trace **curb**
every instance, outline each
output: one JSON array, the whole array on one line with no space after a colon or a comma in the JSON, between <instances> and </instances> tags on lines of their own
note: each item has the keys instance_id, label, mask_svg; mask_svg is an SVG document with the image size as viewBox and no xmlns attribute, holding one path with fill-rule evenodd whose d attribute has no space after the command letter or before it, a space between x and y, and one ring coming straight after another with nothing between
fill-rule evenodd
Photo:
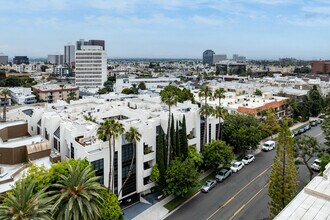
<instances>
[{"instance_id":1,"label":"curb","mask_svg":"<svg viewBox=\"0 0 330 220\"><path fill-rule=\"evenodd\" d=\"M200 194L200 191L197 191L196 193L185 201L173 210L168 212L162 219L163 220L168 217L179 209L184 205L187 203L199 194Z\"/></svg>"}]
</instances>

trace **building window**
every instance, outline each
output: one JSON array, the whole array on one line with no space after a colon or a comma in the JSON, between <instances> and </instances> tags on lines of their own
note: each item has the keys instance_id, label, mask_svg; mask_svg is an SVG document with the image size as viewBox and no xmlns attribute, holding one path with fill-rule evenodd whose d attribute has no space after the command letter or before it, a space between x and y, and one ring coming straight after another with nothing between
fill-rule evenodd
<instances>
[{"instance_id":1,"label":"building window","mask_svg":"<svg viewBox=\"0 0 330 220\"><path fill-rule=\"evenodd\" d=\"M96 176L98 176L101 178L97 180L100 184L104 184L104 160L103 158L95 161L92 161L91 164L93 168L95 171Z\"/></svg>"},{"instance_id":2,"label":"building window","mask_svg":"<svg viewBox=\"0 0 330 220\"><path fill-rule=\"evenodd\" d=\"M74 148L72 143L71 142L70 153L70 158L74 159Z\"/></svg>"},{"instance_id":3,"label":"building window","mask_svg":"<svg viewBox=\"0 0 330 220\"><path fill-rule=\"evenodd\" d=\"M41 127L37 126L37 135L40 135L40 128Z\"/></svg>"},{"instance_id":4,"label":"building window","mask_svg":"<svg viewBox=\"0 0 330 220\"><path fill-rule=\"evenodd\" d=\"M48 141L49 139L49 135L46 129L46 127L44 131L45 131L45 137Z\"/></svg>"}]
</instances>

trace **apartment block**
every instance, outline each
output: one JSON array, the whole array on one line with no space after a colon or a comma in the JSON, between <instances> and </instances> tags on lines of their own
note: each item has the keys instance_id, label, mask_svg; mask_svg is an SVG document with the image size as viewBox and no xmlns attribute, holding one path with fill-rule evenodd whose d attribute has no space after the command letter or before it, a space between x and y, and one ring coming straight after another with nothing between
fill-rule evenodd
<instances>
[{"instance_id":1,"label":"apartment block","mask_svg":"<svg viewBox=\"0 0 330 220\"><path fill-rule=\"evenodd\" d=\"M67 85L69 84L64 85L58 84L41 84L33 86L32 85L32 89L35 93L38 99L46 102L51 103L55 102L59 100L63 100L66 101L70 99L78 99L79 97L79 88L73 85Z\"/></svg>"},{"instance_id":2,"label":"apartment block","mask_svg":"<svg viewBox=\"0 0 330 220\"><path fill-rule=\"evenodd\" d=\"M94 168L97 175L101 177L100 182L107 187L109 180L108 176L109 170L109 143L98 138L97 134L98 124L106 119L115 119L122 123L127 132L131 126L137 128L142 137L136 144L136 150L133 174L121 192L118 196L120 200L127 199L145 192L146 192L156 185L150 178L152 168L156 162L157 142L160 132L166 133L168 124L168 107L160 102L160 96L140 95L125 95L107 94L99 97L91 97L74 101L69 104L63 101L59 101L56 103L48 103L43 107L23 107L19 109L15 109L7 114L9 119L13 120L22 119L28 122L29 133L32 135L40 135L49 141L52 151L56 152L60 155L62 160L67 160L71 158L86 158ZM172 107L171 111L175 120L181 124L184 115L186 119L186 132L189 145L194 145L199 152L201 145L201 141L204 136L204 126L205 120L200 116L198 106L189 102L184 102ZM131 160L133 156L133 148L132 143L125 139L125 135L120 135L115 139L114 154L114 167L115 171L114 187L114 191L118 194L127 176ZM208 128L207 142L216 138L216 132L219 127L217 118L210 117L207 122ZM97 123L86 120L84 116L91 116L95 119ZM25 114L26 111L33 112L32 114Z\"/></svg>"}]
</instances>

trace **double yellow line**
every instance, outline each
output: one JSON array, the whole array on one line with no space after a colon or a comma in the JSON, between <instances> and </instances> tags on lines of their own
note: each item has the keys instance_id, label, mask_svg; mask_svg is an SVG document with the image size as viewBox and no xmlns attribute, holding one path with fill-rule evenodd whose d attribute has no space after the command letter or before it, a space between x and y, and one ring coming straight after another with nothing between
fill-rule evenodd
<instances>
[{"instance_id":1,"label":"double yellow line","mask_svg":"<svg viewBox=\"0 0 330 220\"><path fill-rule=\"evenodd\" d=\"M233 196L228 200L221 206L210 216L206 219L209 220L218 212L231 202L234 198L238 195L246 188L258 178L268 171L269 170L271 166L270 166L266 169L253 179L247 184L242 188ZM241 207L240 209L236 211L234 215L233 215L231 219L236 216L239 212L239 211L243 209L245 207ZM250 198L249 202L243 205L244 206L249 203L252 199L256 197L257 194L258 194L263 190L261 190L251 199ZM263 189L268 185L269 184L267 184Z\"/></svg>"}]
</instances>

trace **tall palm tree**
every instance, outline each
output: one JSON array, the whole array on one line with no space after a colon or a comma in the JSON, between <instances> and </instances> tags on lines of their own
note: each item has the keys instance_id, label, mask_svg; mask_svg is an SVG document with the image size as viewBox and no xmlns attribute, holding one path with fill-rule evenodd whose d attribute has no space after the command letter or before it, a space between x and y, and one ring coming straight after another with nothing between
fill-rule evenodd
<instances>
[{"instance_id":1,"label":"tall palm tree","mask_svg":"<svg viewBox=\"0 0 330 220\"><path fill-rule=\"evenodd\" d=\"M105 121L100 124L100 126L97 131L98 138L101 139L105 141L109 141L109 179L108 186L109 192L113 192L113 182L114 184L113 178L114 174L113 169L113 156L115 145L115 139L120 135L124 133L124 129L122 124L119 122L113 119L105 119ZM113 148L111 145L111 141L113 141Z\"/></svg>"},{"instance_id":2,"label":"tall palm tree","mask_svg":"<svg viewBox=\"0 0 330 220\"><path fill-rule=\"evenodd\" d=\"M100 178L96 176L95 177L95 173L90 166L86 166L83 170L79 161L77 165L68 165L68 175L61 175L60 180L56 183L51 186L55 189L49 193L54 195L52 198L54 202L52 209L53 215L56 219L84 219L82 220L98 219L101 215L101 209L103 205L103 199L100 193L103 187L96 181Z\"/></svg>"},{"instance_id":3,"label":"tall palm tree","mask_svg":"<svg viewBox=\"0 0 330 220\"><path fill-rule=\"evenodd\" d=\"M41 190L36 193L34 193L35 182L29 183L24 179L17 182L16 186L11 192L4 200L2 205L0 207L0 220L14 219L17 220L35 219L44 220L49 220L53 219L51 213L51 200L45 192L46 188Z\"/></svg>"},{"instance_id":4,"label":"tall palm tree","mask_svg":"<svg viewBox=\"0 0 330 220\"><path fill-rule=\"evenodd\" d=\"M208 86L202 86L199 91L198 96L201 98L205 98L205 100L204 105L207 106L207 99L210 97L212 97L212 89ZM203 145L206 144L207 138L206 134L207 132L207 116L211 114L209 107L210 106L206 107L205 106L204 110L199 109L203 112L207 114L200 113L205 116L204 131L204 141Z\"/></svg>"},{"instance_id":5,"label":"tall palm tree","mask_svg":"<svg viewBox=\"0 0 330 220\"><path fill-rule=\"evenodd\" d=\"M168 85L170 86L165 87L165 89L161 91L160 95L161 97L161 101L167 105L168 105L169 109L168 126L168 130L167 134L168 144L167 149L168 147L167 160L167 166L169 166L170 158L171 146L170 134L169 134L171 122L171 106L176 105L178 101L178 96L175 94L174 89L172 85Z\"/></svg>"},{"instance_id":6,"label":"tall palm tree","mask_svg":"<svg viewBox=\"0 0 330 220\"><path fill-rule=\"evenodd\" d=\"M201 116L202 114L205 118L205 122L204 124L206 125L204 131L203 146L207 143L207 124L208 120L207 122L208 116L212 115L213 109L210 105L206 104L207 105L202 105L200 109L199 109Z\"/></svg>"},{"instance_id":7,"label":"tall palm tree","mask_svg":"<svg viewBox=\"0 0 330 220\"><path fill-rule=\"evenodd\" d=\"M225 97L224 93L225 95L225 90L223 88L219 88L215 90L214 93L214 98L218 98L219 102L219 106L221 107L221 99L224 98L225 98Z\"/></svg>"},{"instance_id":8,"label":"tall palm tree","mask_svg":"<svg viewBox=\"0 0 330 220\"><path fill-rule=\"evenodd\" d=\"M228 111L223 108L224 107L216 106L213 110L212 115L217 118L219 119L219 127L217 135L218 140L221 140L222 139L221 124L221 118L225 118L228 114Z\"/></svg>"},{"instance_id":9,"label":"tall palm tree","mask_svg":"<svg viewBox=\"0 0 330 220\"><path fill-rule=\"evenodd\" d=\"M4 100L3 113L3 121L6 121L6 117L7 105L7 97L9 94L9 90L7 89L3 89L0 93L1 96L4 96Z\"/></svg>"},{"instance_id":10,"label":"tall palm tree","mask_svg":"<svg viewBox=\"0 0 330 220\"><path fill-rule=\"evenodd\" d=\"M138 129L134 127L130 127L129 131L125 133L126 139L130 142L132 142L133 146L133 154L131 162L127 176L118 194L119 196L126 183L129 179L132 173L133 165L135 157L136 151L136 142L140 141L141 137L141 135L138 130Z\"/></svg>"}]
</instances>

